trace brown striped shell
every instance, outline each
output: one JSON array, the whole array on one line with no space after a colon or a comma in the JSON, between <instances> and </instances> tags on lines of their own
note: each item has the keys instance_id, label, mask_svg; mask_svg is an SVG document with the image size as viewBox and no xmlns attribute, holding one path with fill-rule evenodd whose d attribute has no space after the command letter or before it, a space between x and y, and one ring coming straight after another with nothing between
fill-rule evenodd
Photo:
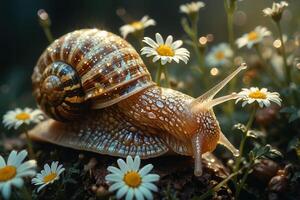
<instances>
[{"instance_id":1,"label":"brown striped shell","mask_svg":"<svg viewBox=\"0 0 300 200\"><path fill-rule=\"evenodd\" d=\"M83 111L88 107L98 109L110 106L128 97L153 85L150 74L136 50L127 42L118 36L109 32L96 29L84 29L69 33L54 41L43 53L36 64L32 77L34 95L38 102L42 110L55 119L63 121L78 118Z\"/></svg>"}]
</instances>

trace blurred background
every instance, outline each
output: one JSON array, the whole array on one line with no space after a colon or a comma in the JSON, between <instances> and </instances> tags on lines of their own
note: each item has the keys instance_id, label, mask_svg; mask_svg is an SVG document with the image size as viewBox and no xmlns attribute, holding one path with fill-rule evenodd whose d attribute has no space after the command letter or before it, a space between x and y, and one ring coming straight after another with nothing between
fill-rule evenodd
<instances>
[{"instance_id":1,"label":"blurred background","mask_svg":"<svg viewBox=\"0 0 300 200\"><path fill-rule=\"evenodd\" d=\"M31 74L34 66L39 56L47 46L48 42L37 20L37 11L42 8L48 12L52 21L51 29L54 37L58 37L73 30L83 28L101 28L119 34L119 27L125 23L120 18L116 13L117 9L124 8L132 18L137 20L146 15L156 20L157 26L151 27L147 29L145 35L153 37L155 32L159 32L165 37L169 34L173 35L176 39L181 39L185 36L180 23L183 14L179 13L179 6L184 3L189 2L184 0L149 0L145 1L139 0L91 0L87 1L63 0L11 0L7 1L2 1L0 9L1 29L0 33L1 39L0 93L1 97L0 104L0 116L10 108L30 106L35 108L35 103L31 93ZM272 30L272 22L269 18L263 17L262 9L271 6L273 0L244 0L238 3L238 11L235 16L235 25L236 37L241 36L244 32L248 32L258 25L266 26ZM228 40L227 39L226 18L223 0L201 0L206 3L205 8L200 10L200 35L205 35L211 32L214 36L214 41L211 45ZM285 13L282 21L285 33L291 34L297 30L299 31L300 21L299 15L300 5L300 0L288 0L291 5ZM186 69L179 66L171 70Z\"/></svg>"}]
</instances>

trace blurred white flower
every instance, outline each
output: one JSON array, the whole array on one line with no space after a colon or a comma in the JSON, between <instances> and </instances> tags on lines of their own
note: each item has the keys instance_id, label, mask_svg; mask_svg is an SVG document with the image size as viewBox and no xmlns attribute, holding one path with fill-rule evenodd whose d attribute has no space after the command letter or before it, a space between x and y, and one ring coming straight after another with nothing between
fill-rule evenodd
<instances>
[{"instance_id":1,"label":"blurred white flower","mask_svg":"<svg viewBox=\"0 0 300 200\"><path fill-rule=\"evenodd\" d=\"M144 47L140 50L142 55L146 55L146 57L154 56L152 61L155 62L159 60L161 60L161 64L164 65L168 62L170 63L173 59L176 63L179 63L179 60L182 60L186 65L188 61L190 54L188 50L184 48L178 48L184 43L180 40L176 40L178 41L173 42L173 38L170 34L167 38L165 42L162 37L159 33L156 33L156 42L150 38L145 36L143 42L149 45L151 47Z\"/></svg>"},{"instance_id":2,"label":"blurred white flower","mask_svg":"<svg viewBox=\"0 0 300 200\"><path fill-rule=\"evenodd\" d=\"M127 156L126 164L124 160L120 159L117 161L119 168L110 166L106 169L112 174L108 174L105 178L110 184L109 191L112 192L117 191L116 196L117 199L121 199L124 195L126 200L131 200L135 197L138 200L142 200L145 198L150 200L154 198L152 192L158 191L158 187L152 183L159 180L159 175L155 174L148 174L153 169L153 165L149 164L140 169L140 157L136 156L133 160L131 156Z\"/></svg>"},{"instance_id":3,"label":"blurred white flower","mask_svg":"<svg viewBox=\"0 0 300 200\"><path fill-rule=\"evenodd\" d=\"M156 25L156 23L154 19L148 18L150 17L146 15L139 21L135 21L129 24L124 25L121 27L120 28L121 35L125 38L126 38L128 34L133 33L137 31L143 30L144 29L150 26L152 26Z\"/></svg>"},{"instance_id":4,"label":"blurred white flower","mask_svg":"<svg viewBox=\"0 0 300 200\"><path fill-rule=\"evenodd\" d=\"M289 4L286 1L282 1L278 3L274 2L273 1L272 8L267 8L263 9L263 12L265 16L267 16L272 17L275 21L279 21L281 18L282 14L284 10Z\"/></svg>"},{"instance_id":5,"label":"blurred white flower","mask_svg":"<svg viewBox=\"0 0 300 200\"><path fill-rule=\"evenodd\" d=\"M266 28L261 26L257 26L254 30L250 32L245 34L241 37L237 39L236 43L238 46L240 48L244 46L248 46L246 47L250 48L255 44L260 43L263 39L265 37L271 35L271 32Z\"/></svg>"},{"instance_id":6,"label":"blurred white flower","mask_svg":"<svg viewBox=\"0 0 300 200\"><path fill-rule=\"evenodd\" d=\"M18 153L17 151L13 150L9 155L9 156L6 163L3 157L0 154L0 188L2 195L4 199L8 199L10 198L12 186L14 186L18 188L21 188L24 184L24 182L23 177L34 176L36 173L35 169L36 165L36 161L35 160L31 160L24 162L23 162L27 155L28 154L26 150L22 150L22 151Z\"/></svg>"},{"instance_id":7,"label":"blurred white flower","mask_svg":"<svg viewBox=\"0 0 300 200\"><path fill-rule=\"evenodd\" d=\"M273 53L271 58L270 59L271 64L277 76L280 80L284 80L284 62L282 56L278 55L277 53Z\"/></svg>"},{"instance_id":8,"label":"blurred white flower","mask_svg":"<svg viewBox=\"0 0 300 200\"><path fill-rule=\"evenodd\" d=\"M51 164L51 168L48 163L44 165L44 169L39 173L38 173L36 177L32 179L32 184L37 185L35 186L39 185L37 192L38 192L42 189L49 184L51 184L55 181L59 179L60 175L65 169L62 164L58 165L58 161L53 161Z\"/></svg>"},{"instance_id":9,"label":"blurred white flower","mask_svg":"<svg viewBox=\"0 0 300 200\"><path fill-rule=\"evenodd\" d=\"M267 107L271 105L271 102L274 102L280 106L281 106L281 102L282 100L280 98L279 93L275 92L267 92L269 91L265 88L262 88L260 89L256 87L251 87L250 89L244 88L243 87L242 91L237 94L237 98L236 103L240 102L238 101L243 101L242 106L243 107L247 104L251 104L255 102L257 102L262 109L263 105Z\"/></svg>"},{"instance_id":10,"label":"blurred white flower","mask_svg":"<svg viewBox=\"0 0 300 200\"><path fill-rule=\"evenodd\" d=\"M3 117L3 122L4 126L8 128L8 129L12 128L17 129L22 125L24 124L29 125L32 123L38 123L44 119L44 116L41 110L37 109L26 108L24 109L17 108L14 110L8 111Z\"/></svg>"},{"instance_id":11,"label":"blurred white flower","mask_svg":"<svg viewBox=\"0 0 300 200\"><path fill-rule=\"evenodd\" d=\"M205 3L200 1L196 2L192 2L181 5L180 6L180 12L183 13L189 14L198 12L201 8L205 7Z\"/></svg>"},{"instance_id":12,"label":"blurred white flower","mask_svg":"<svg viewBox=\"0 0 300 200\"><path fill-rule=\"evenodd\" d=\"M206 62L209 67L215 67L226 66L230 64L230 59L232 58L233 54L233 52L228 44L224 43L222 43L218 45L213 47L208 54L206 58Z\"/></svg>"}]
</instances>

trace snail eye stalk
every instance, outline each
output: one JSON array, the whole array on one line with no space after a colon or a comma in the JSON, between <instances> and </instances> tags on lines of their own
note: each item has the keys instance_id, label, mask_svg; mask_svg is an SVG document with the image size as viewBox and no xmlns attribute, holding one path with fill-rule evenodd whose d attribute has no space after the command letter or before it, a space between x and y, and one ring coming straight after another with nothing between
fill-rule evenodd
<instances>
[{"instance_id":1,"label":"snail eye stalk","mask_svg":"<svg viewBox=\"0 0 300 200\"><path fill-rule=\"evenodd\" d=\"M211 108L214 106L222 103L229 100L237 98L235 93L225 96L214 99L213 99L216 94L223 88L227 85L229 81L233 79L239 72L247 68L246 64L244 63L242 63L236 70L229 75L223 80L211 89L196 99L191 103L191 106L193 110L197 110L204 107L207 108Z\"/></svg>"}]
</instances>

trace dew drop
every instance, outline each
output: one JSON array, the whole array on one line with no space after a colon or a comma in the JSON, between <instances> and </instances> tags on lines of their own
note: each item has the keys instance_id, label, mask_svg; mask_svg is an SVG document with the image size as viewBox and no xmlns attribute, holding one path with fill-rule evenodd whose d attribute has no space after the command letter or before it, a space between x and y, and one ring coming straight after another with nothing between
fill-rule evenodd
<instances>
[{"instance_id":1,"label":"dew drop","mask_svg":"<svg viewBox=\"0 0 300 200\"><path fill-rule=\"evenodd\" d=\"M157 101L156 104L159 108L163 108L164 106L164 105L161 101Z\"/></svg>"},{"instance_id":2,"label":"dew drop","mask_svg":"<svg viewBox=\"0 0 300 200\"><path fill-rule=\"evenodd\" d=\"M151 119L155 119L156 117L156 116L153 112L149 112L148 115L149 118Z\"/></svg>"}]
</instances>

